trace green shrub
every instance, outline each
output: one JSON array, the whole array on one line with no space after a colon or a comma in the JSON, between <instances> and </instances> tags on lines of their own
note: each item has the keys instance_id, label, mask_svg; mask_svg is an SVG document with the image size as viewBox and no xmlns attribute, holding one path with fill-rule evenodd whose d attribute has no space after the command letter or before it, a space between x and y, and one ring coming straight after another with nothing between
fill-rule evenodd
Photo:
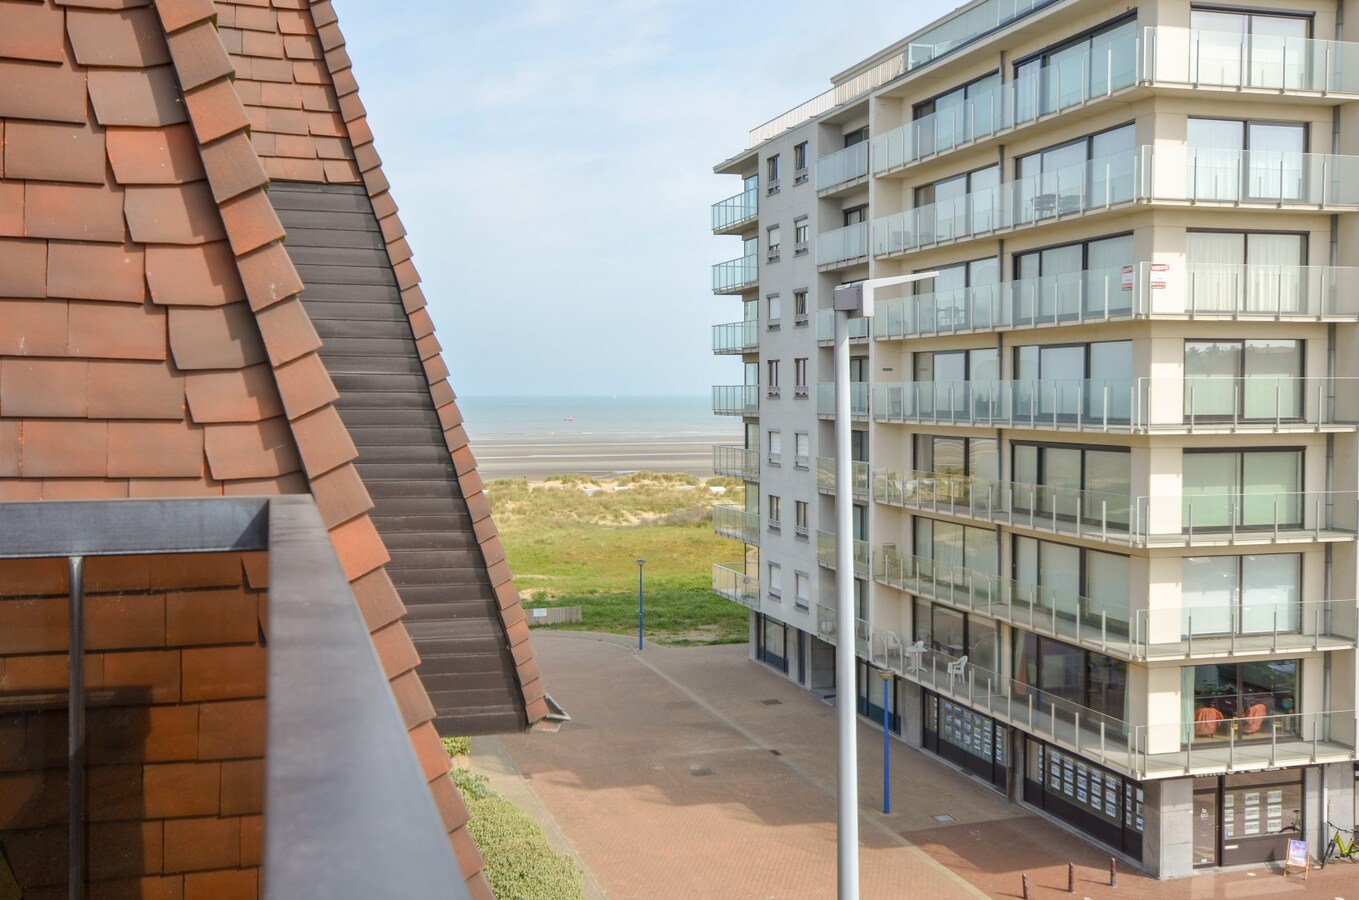
<instances>
[{"instance_id":1,"label":"green shrub","mask_svg":"<svg viewBox=\"0 0 1359 900\"><path fill-rule=\"evenodd\" d=\"M470 739L467 737L445 737L442 740L445 751L450 758L461 755L465 756L470 754Z\"/></svg>"},{"instance_id":2,"label":"green shrub","mask_svg":"<svg viewBox=\"0 0 1359 900\"><path fill-rule=\"evenodd\" d=\"M483 775L464 769L453 768L450 772L450 776L465 800L483 799L495 796L495 792L490 788L488 779Z\"/></svg>"}]
</instances>

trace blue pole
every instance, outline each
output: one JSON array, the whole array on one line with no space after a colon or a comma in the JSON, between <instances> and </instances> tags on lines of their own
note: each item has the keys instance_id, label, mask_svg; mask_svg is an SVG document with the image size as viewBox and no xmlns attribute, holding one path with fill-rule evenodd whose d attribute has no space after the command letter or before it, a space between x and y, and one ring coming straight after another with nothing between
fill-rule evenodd
<instances>
[{"instance_id":1,"label":"blue pole","mask_svg":"<svg viewBox=\"0 0 1359 900\"><path fill-rule=\"evenodd\" d=\"M891 811L889 724L889 692L893 680L890 676L883 679L884 688L883 695L883 742L884 790L883 813L887 816Z\"/></svg>"},{"instance_id":2,"label":"blue pole","mask_svg":"<svg viewBox=\"0 0 1359 900\"><path fill-rule=\"evenodd\" d=\"M643 575L643 567L646 560L636 559L639 568L638 595L639 608L638 613L638 647L639 653L643 648L644 614L644 598Z\"/></svg>"}]
</instances>

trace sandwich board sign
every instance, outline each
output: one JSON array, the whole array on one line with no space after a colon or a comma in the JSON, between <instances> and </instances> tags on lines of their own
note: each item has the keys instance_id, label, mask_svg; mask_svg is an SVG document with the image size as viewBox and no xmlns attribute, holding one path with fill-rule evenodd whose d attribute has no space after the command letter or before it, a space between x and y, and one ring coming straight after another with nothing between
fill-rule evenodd
<instances>
[{"instance_id":1,"label":"sandwich board sign","mask_svg":"<svg viewBox=\"0 0 1359 900\"><path fill-rule=\"evenodd\" d=\"M1310 868L1310 859L1307 840L1288 840L1287 854L1284 863L1285 875L1291 874L1296 871L1301 871L1304 875L1304 879L1307 879Z\"/></svg>"}]
</instances>

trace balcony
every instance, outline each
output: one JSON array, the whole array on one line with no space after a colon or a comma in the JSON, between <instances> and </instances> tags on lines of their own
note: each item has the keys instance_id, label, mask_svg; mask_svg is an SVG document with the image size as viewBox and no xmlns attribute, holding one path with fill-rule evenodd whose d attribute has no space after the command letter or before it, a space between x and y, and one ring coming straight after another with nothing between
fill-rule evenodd
<instances>
[{"instance_id":1,"label":"balcony","mask_svg":"<svg viewBox=\"0 0 1359 900\"><path fill-rule=\"evenodd\" d=\"M718 355L739 354L754 352L758 349L758 322L750 320L713 326L713 353Z\"/></svg>"},{"instance_id":2,"label":"balcony","mask_svg":"<svg viewBox=\"0 0 1359 900\"><path fill-rule=\"evenodd\" d=\"M869 413L870 384L864 382L851 382L849 402L851 419L866 421ZM835 414L835 386L833 382L817 383L817 417L833 419Z\"/></svg>"},{"instance_id":3,"label":"balcony","mask_svg":"<svg viewBox=\"0 0 1359 900\"><path fill-rule=\"evenodd\" d=\"M832 346L835 338L835 310L830 308L816 310L816 334L818 344L822 346ZM848 335L851 342L861 342L866 340L871 336L873 317L855 316L847 319Z\"/></svg>"},{"instance_id":4,"label":"balcony","mask_svg":"<svg viewBox=\"0 0 1359 900\"><path fill-rule=\"evenodd\" d=\"M745 227L754 223L758 216L758 189L752 188L711 205L713 234L736 234L741 232Z\"/></svg>"},{"instance_id":5,"label":"balcony","mask_svg":"<svg viewBox=\"0 0 1359 900\"><path fill-rule=\"evenodd\" d=\"M760 583L758 578L744 573L739 564L724 565L720 564L712 564L712 590L718 595L758 612L760 607Z\"/></svg>"},{"instance_id":6,"label":"balcony","mask_svg":"<svg viewBox=\"0 0 1359 900\"><path fill-rule=\"evenodd\" d=\"M1359 640L1355 601L1304 600L1291 602L1242 603L1233 597L1227 604L1136 610L1133 625L1134 651L1139 659L1183 659L1326 651L1353 648Z\"/></svg>"},{"instance_id":7,"label":"balcony","mask_svg":"<svg viewBox=\"0 0 1359 900\"><path fill-rule=\"evenodd\" d=\"M752 254L713 265L713 292L717 294L735 294L754 287L758 279L757 255Z\"/></svg>"},{"instance_id":8,"label":"balcony","mask_svg":"<svg viewBox=\"0 0 1359 900\"><path fill-rule=\"evenodd\" d=\"M865 141L855 144L817 160L815 170L815 186L819 196L826 196L836 190L856 184L867 177L869 158L869 143Z\"/></svg>"},{"instance_id":9,"label":"balcony","mask_svg":"<svg viewBox=\"0 0 1359 900\"><path fill-rule=\"evenodd\" d=\"M817 603L817 633L823 641L835 645L838 627L836 608L825 604ZM871 629L869 624L866 620L855 618L855 631L856 635L855 648L856 655L863 658L868 658L871 648Z\"/></svg>"},{"instance_id":10,"label":"balcony","mask_svg":"<svg viewBox=\"0 0 1359 900\"><path fill-rule=\"evenodd\" d=\"M760 455L758 450L746 448L739 445L713 445L713 469L716 474L739 478L748 481L758 481L760 468Z\"/></svg>"},{"instance_id":11,"label":"balcony","mask_svg":"<svg viewBox=\"0 0 1359 900\"><path fill-rule=\"evenodd\" d=\"M713 387L713 413L719 415L754 416L759 415L759 385L724 385Z\"/></svg>"},{"instance_id":12,"label":"balcony","mask_svg":"<svg viewBox=\"0 0 1359 900\"><path fill-rule=\"evenodd\" d=\"M869 463L861 461L851 461L852 497L857 500L869 500L871 473ZM832 495L836 493L836 459L827 457L817 457L817 488L819 492Z\"/></svg>"},{"instance_id":13,"label":"balcony","mask_svg":"<svg viewBox=\"0 0 1359 900\"><path fill-rule=\"evenodd\" d=\"M820 565L826 568L836 569L836 555L837 537L833 532L817 531L817 558ZM870 578L871 547L867 541L855 539L853 543L853 555L854 573L857 578Z\"/></svg>"},{"instance_id":14,"label":"balcony","mask_svg":"<svg viewBox=\"0 0 1359 900\"><path fill-rule=\"evenodd\" d=\"M1359 419L1359 379L1252 376L1242 378L1195 376L1183 378L1096 379L1043 379L1007 381L875 383L872 387L872 413L875 421L1146 434L1159 433L1298 433L1354 430Z\"/></svg>"},{"instance_id":15,"label":"balcony","mask_svg":"<svg viewBox=\"0 0 1359 900\"><path fill-rule=\"evenodd\" d=\"M1159 85L1182 86L1197 89L1205 87L1264 92L1269 95L1307 93L1326 95L1359 93L1359 44L1258 34L1249 35L1195 30L1178 27L1160 26L1143 29L1145 78Z\"/></svg>"},{"instance_id":16,"label":"balcony","mask_svg":"<svg viewBox=\"0 0 1359 900\"><path fill-rule=\"evenodd\" d=\"M868 254L869 222L861 222L819 234L816 239L816 263L818 267L843 266L859 261L866 261Z\"/></svg>"},{"instance_id":17,"label":"balcony","mask_svg":"<svg viewBox=\"0 0 1359 900\"><path fill-rule=\"evenodd\" d=\"M760 537L760 518L758 514L747 511L743 508L729 505L714 505L712 522L714 534L757 545Z\"/></svg>"},{"instance_id":18,"label":"balcony","mask_svg":"<svg viewBox=\"0 0 1359 900\"><path fill-rule=\"evenodd\" d=\"M1226 546L1244 544L1299 543L1352 540L1359 532L1359 495L1348 491L1316 492L1196 493L1191 486L1181 495L1137 497L1132 513L1131 533L1133 541L1142 546Z\"/></svg>"}]
</instances>

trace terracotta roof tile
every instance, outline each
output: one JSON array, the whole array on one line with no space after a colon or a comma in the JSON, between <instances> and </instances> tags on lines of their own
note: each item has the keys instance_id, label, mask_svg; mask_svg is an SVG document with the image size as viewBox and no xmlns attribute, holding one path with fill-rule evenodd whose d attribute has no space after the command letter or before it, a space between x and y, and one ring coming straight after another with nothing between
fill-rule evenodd
<instances>
[{"instance_id":1,"label":"terracotta roof tile","mask_svg":"<svg viewBox=\"0 0 1359 900\"><path fill-rule=\"evenodd\" d=\"M301 11L293 10L279 10L277 16L278 30L285 35L302 35L314 33L315 29L310 16Z\"/></svg>"},{"instance_id":2,"label":"terracotta roof tile","mask_svg":"<svg viewBox=\"0 0 1359 900\"><path fill-rule=\"evenodd\" d=\"M416 340L417 355L423 360L440 353L442 348L436 337L432 333Z\"/></svg>"},{"instance_id":3,"label":"terracotta roof tile","mask_svg":"<svg viewBox=\"0 0 1359 900\"><path fill-rule=\"evenodd\" d=\"M243 303L233 303L221 307L195 308L172 307L169 311L169 343L176 366L185 372L212 369L240 368L265 361L265 352L248 306Z\"/></svg>"},{"instance_id":4,"label":"terracotta roof tile","mask_svg":"<svg viewBox=\"0 0 1359 900\"><path fill-rule=\"evenodd\" d=\"M252 188L266 185L268 180L256 154L251 148L249 136L241 131L205 145L201 149L203 161L208 173L214 196L219 202L238 195Z\"/></svg>"},{"instance_id":5,"label":"terracotta roof tile","mask_svg":"<svg viewBox=\"0 0 1359 900\"><path fill-rule=\"evenodd\" d=\"M319 349L322 343L299 298L294 297L256 312L256 321L265 344L270 361L277 366Z\"/></svg>"},{"instance_id":6,"label":"terracotta roof tile","mask_svg":"<svg viewBox=\"0 0 1359 900\"><path fill-rule=\"evenodd\" d=\"M388 679L415 668L420 661L403 622L398 621L372 633L371 637ZM331 532L332 541L336 543L337 551L341 545L341 540L336 533L348 526L342 527ZM359 523L366 521L367 516L352 521Z\"/></svg>"},{"instance_id":7,"label":"terracotta roof tile","mask_svg":"<svg viewBox=\"0 0 1359 900\"><path fill-rule=\"evenodd\" d=\"M308 492L308 481L300 471L277 476L258 479L235 479L223 483L223 494L230 496L246 496L304 494Z\"/></svg>"},{"instance_id":8,"label":"terracotta roof tile","mask_svg":"<svg viewBox=\"0 0 1359 900\"><path fill-rule=\"evenodd\" d=\"M268 107L292 109L302 109L304 105L304 90L302 86L290 83L284 84L268 82L258 84L260 95L260 104Z\"/></svg>"},{"instance_id":9,"label":"terracotta roof tile","mask_svg":"<svg viewBox=\"0 0 1359 900\"><path fill-rule=\"evenodd\" d=\"M331 137L320 135L313 135L311 139L316 149L316 155L322 159L345 160L351 159L352 155L347 141L337 137Z\"/></svg>"},{"instance_id":10,"label":"terracotta roof tile","mask_svg":"<svg viewBox=\"0 0 1359 900\"><path fill-rule=\"evenodd\" d=\"M242 54L250 56L282 58L284 54L284 43L283 36L276 32L245 31L242 35Z\"/></svg>"},{"instance_id":11,"label":"terracotta roof tile","mask_svg":"<svg viewBox=\"0 0 1359 900\"><path fill-rule=\"evenodd\" d=\"M284 410L275 386L272 369L265 363L244 368L231 370L194 372L186 377L185 386L189 408L193 421L200 423L253 422L282 415Z\"/></svg>"},{"instance_id":12,"label":"terracotta roof tile","mask_svg":"<svg viewBox=\"0 0 1359 900\"><path fill-rule=\"evenodd\" d=\"M144 243L173 244L200 244L224 239L226 235L208 184L202 180L181 185L146 185L130 186L125 189L125 208L128 227L134 240Z\"/></svg>"},{"instance_id":13,"label":"terracotta roof tile","mask_svg":"<svg viewBox=\"0 0 1359 900\"><path fill-rule=\"evenodd\" d=\"M266 113L266 130L276 133L304 135L308 134L308 113L299 109L267 108Z\"/></svg>"},{"instance_id":14,"label":"terracotta roof tile","mask_svg":"<svg viewBox=\"0 0 1359 900\"><path fill-rule=\"evenodd\" d=\"M386 564L390 557L371 519L365 515L350 520L332 529L330 535L346 577L351 581ZM402 668L387 670L388 677L410 669L418 662L412 646L397 657ZM398 622L386 628L399 627L404 641L409 642L409 637L405 635L405 629ZM384 652L378 647L380 657ZM415 662L410 662L410 658L415 658Z\"/></svg>"},{"instance_id":15,"label":"terracotta roof tile","mask_svg":"<svg viewBox=\"0 0 1359 900\"><path fill-rule=\"evenodd\" d=\"M395 264L409 260L412 256L412 252L407 241L403 238L389 243L387 246L388 255L391 262Z\"/></svg>"},{"instance_id":16,"label":"terracotta roof tile","mask_svg":"<svg viewBox=\"0 0 1359 900\"><path fill-rule=\"evenodd\" d=\"M124 302L141 304L146 297L144 249L134 244L70 242L53 240L49 244L47 270L48 294L56 297Z\"/></svg>"},{"instance_id":17,"label":"terracotta roof tile","mask_svg":"<svg viewBox=\"0 0 1359 900\"><path fill-rule=\"evenodd\" d=\"M357 83L352 73L352 70L344 70L344 71L333 73L332 78L332 85L337 95L341 97L357 91Z\"/></svg>"},{"instance_id":18,"label":"terracotta roof tile","mask_svg":"<svg viewBox=\"0 0 1359 900\"><path fill-rule=\"evenodd\" d=\"M38 417L88 417L87 385L89 363L81 359L54 359L0 358L0 415L9 418Z\"/></svg>"},{"instance_id":19,"label":"terracotta roof tile","mask_svg":"<svg viewBox=\"0 0 1359 900\"><path fill-rule=\"evenodd\" d=\"M249 424L218 424L205 426L205 449L210 471L214 478L224 481L236 479L269 478L299 470L300 463L287 422L282 417Z\"/></svg>"},{"instance_id":20,"label":"terracotta roof tile","mask_svg":"<svg viewBox=\"0 0 1359 900\"><path fill-rule=\"evenodd\" d=\"M263 57L242 58L249 66L249 79L256 81L289 82L293 81L292 67L291 63L285 59L278 59Z\"/></svg>"},{"instance_id":21,"label":"terracotta roof tile","mask_svg":"<svg viewBox=\"0 0 1359 900\"><path fill-rule=\"evenodd\" d=\"M10 121L5 133L4 149L6 178L103 184L106 180L105 139L102 129L93 128L87 123L78 125L67 123Z\"/></svg>"},{"instance_id":22,"label":"terracotta roof tile","mask_svg":"<svg viewBox=\"0 0 1359 900\"><path fill-rule=\"evenodd\" d=\"M43 241L0 238L0 297L13 298L38 298L46 296L47 243Z\"/></svg>"},{"instance_id":23,"label":"terracotta roof tile","mask_svg":"<svg viewBox=\"0 0 1359 900\"><path fill-rule=\"evenodd\" d=\"M110 12L72 9L66 15L67 30L77 62L83 65L135 68L165 64L170 60L162 27L154 10L143 7Z\"/></svg>"},{"instance_id":24,"label":"terracotta roof tile","mask_svg":"<svg viewBox=\"0 0 1359 900\"><path fill-rule=\"evenodd\" d=\"M274 243L243 255L238 260L239 272L252 307L257 311L299 293L303 287L301 279L282 244Z\"/></svg>"},{"instance_id":25,"label":"terracotta roof tile","mask_svg":"<svg viewBox=\"0 0 1359 900\"><path fill-rule=\"evenodd\" d=\"M302 107L308 111L317 112L336 112L338 108L338 99L331 85L301 85Z\"/></svg>"},{"instance_id":26,"label":"terracotta roof tile","mask_svg":"<svg viewBox=\"0 0 1359 900\"><path fill-rule=\"evenodd\" d=\"M278 21L274 11L266 8L257 8L246 6L236 6L234 16L234 26L243 29L270 32L276 32L278 28Z\"/></svg>"},{"instance_id":27,"label":"terracotta roof tile","mask_svg":"<svg viewBox=\"0 0 1359 900\"><path fill-rule=\"evenodd\" d=\"M15 59L62 63L66 61L62 15L60 11L44 4L6 2L0 5L0 57Z\"/></svg>"},{"instance_id":28,"label":"terracotta roof tile","mask_svg":"<svg viewBox=\"0 0 1359 900\"><path fill-rule=\"evenodd\" d=\"M181 420L165 422L128 422L118 421L110 422L108 428L108 472L111 477L199 477L203 474L204 456L204 430Z\"/></svg>"},{"instance_id":29,"label":"terracotta roof tile","mask_svg":"<svg viewBox=\"0 0 1359 900\"><path fill-rule=\"evenodd\" d=\"M256 131L268 130L267 125L267 109L262 107L247 105L245 110L250 130Z\"/></svg>"},{"instance_id":30,"label":"terracotta roof tile","mask_svg":"<svg viewBox=\"0 0 1359 900\"><path fill-rule=\"evenodd\" d=\"M88 89L97 120L104 125L154 126L174 124L188 119L172 67L167 65L142 69L93 69L88 72Z\"/></svg>"},{"instance_id":31,"label":"terracotta roof tile","mask_svg":"<svg viewBox=\"0 0 1359 900\"><path fill-rule=\"evenodd\" d=\"M317 34L320 44L324 50L330 50L342 45L346 42L337 24L332 23L324 26L318 27Z\"/></svg>"},{"instance_id":32,"label":"terracotta roof tile","mask_svg":"<svg viewBox=\"0 0 1359 900\"><path fill-rule=\"evenodd\" d=\"M433 383L447 378L450 373L441 357L436 356L422 361L422 364L429 382Z\"/></svg>"},{"instance_id":33,"label":"terracotta roof tile","mask_svg":"<svg viewBox=\"0 0 1359 900\"><path fill-rule=\"evenodd\" d=\"M152 5L153 0L53 0L54 4L59 7L111 10L127 9Z\"/></svg>"},{"instance_id":34,"label":"terracotta roof tile","mask_svg":"<svg viewBox=\"0 0 1359 900\"><path fill-rule=\"evenodd\" d=\"M436 411L442 428L447 430L462 424L462 415L456 403L450 403L439 407Z\"/></svg>"},{"instance_id":35,"label":"terracotta roof tile","mask_svg":"<svg viewBox=\"0 0 1359 900\"><path fill-rule=\"evenodd\" d=\"M23 237L24 182L12 181L0 180L0 237ZM3 129L0 127L0 140L3 140Z\"/></svg>"},{"instance_id":36,"label":"terracotta roof tile","mask_svg":"<svg viewBox=\"0 0 1359 900\"><path fill-rule=\"evenodd\" d=\"M300 59L315 60L323 58L323 50L318 40L312 36L290 35L284 38L284 53L290 59L296 60Z\"/></svg>"},{"instance_id":37,"label":"terracotta roof tile","mask_svg":"<svg viewBox=\"0 0 1359 900\"><path fill-rule=\"evenodd\" d=\"M265 191L261 187L222 202L220 209L221 219L225 226L234 252L241 254L255 250L270 242L282 239L286 233Z\"/></svg>"},{"instance_id":38,"label":"terracotta roof tile","mask_svg":"<svg viewBox=\"0 0 1359 900\"><path fill-rule=\"evenodd\" d=\"M197 22L212 18L217 13L212 0L158 0L156 6L165 31L173 32Z\"/></svg>"},{"instance_id":39,"label":"terracotta roof tile","mask_svg":"<svg viewBox=\"0 0 1359 900\"><path fill-rule=\"evenodd\" d=\"M389 192L369 197L373 206L375 215L380 219L395 215L398 211L398 207Z\"/></svg>"},{"instance_id":40,"label":"terracotta roof tile","mask_svg":"<svg viewBox=\"0 0 1359 900\"><path fill-rule=\"evenodd\" d=\"M17 421L0 422L0 441L4 441L9 446L0 446L0 472L13 476L18 475L19 441L19 432L22 424ZM41 500L43 482L39 479L24 479L12 477L0 479L0 502L20 502Z\"/></svg>"},{"instance_id":41,"label":"terracotta roof tile","mask_svg":"<svg viewBox=\"0 0 1359 900\"><path fill-rule=\"evenodd\" d=\"M167 358L167 333L166 310L148 303L133 305L113 303L72 301L68 306L68 351L71 355L92 358L163 360Z\"/></svg>"},{"instance_id":42,"label":"terracotta roof tile","mask_svg":"<svg viewBox=\"0 0 1359 900\"><path fill-rule=\"evenodd\" d=\"M352 62L344 46L341 45L332 49L328 50L324 53L324 60L328 68L331 72L352 68Z\"/></svg>"},{"instance_id":43,"label":"terracotta roof tile","mask_svg":"<svg viewBox=\"0 0 1359 900\"><path fill-rule=\"evenodd\" d=\"M262 158L275 155L276 151L275 135L269 133L252 130L249 134L252 147L257 155ZM263 170L263 162L261 158L261 167Z\"/></svg>"},{"instance_id":44,"label":"terracotta roof tile","mask_svg":"<svg viewBox=\"0 0 1359 900\"><path fill-rule=\"evenodd\" d=\"M339 113L345 122L354 123L366 116L366 110L357 93L351 93L339 97ZM371 140L371 132L365 127L363 135L369 139L361 141L356 136L355 143L365 143Z\"/></svg>"},{"instance_id":45,"label":"terracotta roof tile","mask_svg":"<svg viewBox=\"0 0 1359 900\"><path fill-rule=\"evenodd\" d=\"M361 176L357 168L351 160L332 160L326 159L323 163L327 182L334 184L356 184L360 182Z\"/></svg>"},{"instance_id":46,"label":"terracotta roof tile","mask_svg":"<svg viewBox=\"0 0 1359 900\"><path fill-rule=\"evenodd\" d=\"M342 465L311 479L311 490L314 495L324 523L329 528L369 511L373 508L374 504L355 467L351 465Z\"/></svg>"},{"instance_id":47,"label":"terracotta roof tile","mask_svg":"<svg viewBox=\"0 0 1359 900\"><path fill-rule=\"evenodd\" d=\"M266 172L273 179L291 181L302 181L316 183L325 183L325 170L321 160L314 160L283 158L265 158L261 160Z\"/></svg>"},{"instance_id":48,"label":"terracotta roof tile","mask_svg":"<svg viewBox=\"0 0 1359 900\"><path fill-rule=\"evenodd\" d=\"M60 300L0 300L0 354L15 356L61 356L66 354L67 303Z\"/></svg>"},{"instance_id":49,"label":"terracotta roof tile","mask_svg":"<svg viewBox=\"0 0 1359 900\"><path fill-rule=\"evenodd\" d=\"M421 287L417 285L400 292L404 308L408 315L414 334L417 339L433 333L434 329L432 321L428 316L427 303Z\"/></svg>"},{"instance_id":50,"label":"terracotta roof tile","mask_svg":"<svg viewBox=\"0 0 1359 900\"><path fill-rule=\"evenodd\" d=\"M369 631L372 632L404 615L406 609L386 570L379 568L354 580L351 586L355 599Z\"/></svg>"},{"instance_id":51,"label":"terracotta roof tile","mask_svg":"<svg viewBox=\"0 0 1359 900\"><path fill-rule=\"evenodd\" d=\"M305 135L279 133L273 135L274 141L274 153L279 156L290 157L302 159L317 159L317 145L312 137Z\"/></svg>"},{"instance_id":52,"label":"terracotta roof tile","mask_svg":"<svg viewBox=\"0 0 1359 900\"><path fill-rule=\"evenodd\" d=\"M298 83L319 85L330 83L330 74L323 61L319 60L297 60L291 62L292 76Z\"/></svg>"},{"instance_id":53,"label":"terracotta roof tile","mask_svg":"<svg viewBox=\"0 0 1359 900\"><path fill-rule=\"evenodd\" d=\"M436 408L455 401L456 397L451 387L447 381L443 381L434 384L430 386L430 394Z\"/></svg>"},{"instance_id":54,"label":"terracotta roof tile","mask_svg":"<svg viewBox=\"0 0 1359 900\"><path fill-rule=\"evenodd\" d=\"M381 165L381 159L376 150L374 144L368 143L353 148L354 157L356 164L361 171L366 171Z\"/></svg>"},{"instance_id":55,"label":"terracotta roof tile","mask_svg":"<svg viewBox=\"0 0 1359 900\"><path fill-rule=\"evenodd\" d=\"M90 417L104 419L166 419L183 420L185 412L185 384L183 376L171 371L166 362L118 361L94 360L89 363L87 392Z\"/></svg>"},{"instance_id":56,"label":"terracotta roof tile","mask_svg":"<svg viewBox=\"0 0 1359 900\"><path fill-rule=\"evenodd\" d=\"M242 53L243 45L243 35L246 33L234 28L229 28L219 27L217 33L222 44L228 53L234 56ZM249 82L242 82L243 85Z\"/></svg>"},{"instance_id":57,"label":"terracotta roof tile","mask_svg":"<svg viewBox=\"0 0 1359 900\"><path fill-rule=\"evenodd\" d=\"M427 722L435 717L436 712L416 671L412 670L391 680L390 686L407 729L413 728L422 723Z\"/></svg>"},{"instance_id":58,"label":"terracotta roof tile","mask_svg":"<svg viewBox=\"0 0 1359 900\"><path fill-rule=\"evenodd\" d=\"M321 358L316 353L309 353L295 360L279 366L275 373L279 390L289 418L293 419L338 400L339 395Z\"/></svg>"},{"instance_id":59,"label":"terracotta roof tile","mask_svg":"<svg viewBox=\"0 0 1359 900\"><path fill-rule=\"evenodd\" d=\"M293 433L308 477L315 477L357 457L358 451L333 405L328 405L292 421Z\"/></svg>"},{"instance_id":60,"label":"terracotta roof tile","mask_svg":"<svg viewBox=\"0 0 1359 900\"><path fill-rule=\"evenodd\" d=\"M243 106L229 79L224 78L184 93L185 101L198 139L203 142L211 141L246 127L248 123Z\"/></svg>"},{"instance_id":61,"label":"terracotta roof tile","mask_svg":"<svg viewBox=\"0 0 1359 900\"><path fill-rule=\"evenodd\" d=\"M129 496L129 481L109 479L105 476L96 478L49 478L42 481L42 499L49 500L125 499Z\"/></svg>"},{"instance_id":62,"label":"terracotta roof tile","mask_svg":"<svg viewBox=\"0 0 1359 900\"><path fill-rule=\"evenodd\" d=\"M132 498L157 498L222 496L222 484L200 476L195 478L174 479L170 478L154 478L144 479L132 478L128 480L128 496Z\"/></svg>"},{"instance_id":63,"label":"terracotta roof tile","mask_svg":"<svg viewBox=\"0 0 1359 900\"><path fill-rule=\"evenodd\" d=\"M150 246L146 252L146 273L151 296L155 302L170 305L216 306L245 299L245 289L236 270L236 259L225 241L192 246Z\"/></svg>"},{"instance_id":64,"label":"terracotta roof tile","mask_svg":"<svg viewBox=\"0 0 1359 900\"><path fill-rule=\"evenodd\" d=\"M193 129L186 123L158 129L112 127L105 132L108 156L117 181L121 184L179 184L204 178L204 170Z\"/></svg>"},{"instance_id":65,"label":"terracotta roof tile","mask_svg":"<svg viewBox=\"0 0 1359 900\"><path fill-rule=\"evenodd\" d=\"M385 241L390 242L405 236L407 232L398 214L392 213L382 217L379 221L379 225Z\"/></svg>"},{"instance_id":66,"label":"terracotta roof tile","mask_svg":"<svg viewBox=\"0 0 1359 900\"><path fill-rule=\"evenodd\" d=\"M78 123L84 122L86 117L86 73L47 64L0 59L0 118L36 119Z\"/></svg>"},{"instance_id":67,"label":"terracotta roof tile","mask_svg":"<svg viewBox=\"0 0 1359 900\"><path fill-rule=\"evenodd\" d=\"M124 222L122 189L102 185L28 182L25 191L25 232L31 237L114 242L121 245L126 237Z\"/></svg>"},{"instance_id":68,"label":"terracotta roof tile","mask_svg":"<svg viewBox=\"0 0 1359 900\"><path fill-rule=\"evenodd\" d=\"M107 455L108 423L100 421L54 419L50 420L29 419L23 424L22 474L26 477L68 477L105 478L108 474Z\"/></svg>"},{"instance_id":69,"label":"terracotta roof tile","mask_svg":"<svg viewBox=\"0 0 1359 900\"><path fill-rule=\"evenodd\" d=\"M234 67L211 22L205 20L183 29L169 36L168 41L180 85L185 91L222 77L234 74Z\"/></svg>"},{"instance_id":70,"label":"terracotta roof tile","mask_svg":"<svg viewBox=\"0 0 1359 900\"><path fill-rule=\"evenodd\" d=\"M316 27L337 23L337 18L334 12L333 6L330 0L319 0L319 2L313 2L311 10L312 19Z\"/></svg>"}]
</instances>

